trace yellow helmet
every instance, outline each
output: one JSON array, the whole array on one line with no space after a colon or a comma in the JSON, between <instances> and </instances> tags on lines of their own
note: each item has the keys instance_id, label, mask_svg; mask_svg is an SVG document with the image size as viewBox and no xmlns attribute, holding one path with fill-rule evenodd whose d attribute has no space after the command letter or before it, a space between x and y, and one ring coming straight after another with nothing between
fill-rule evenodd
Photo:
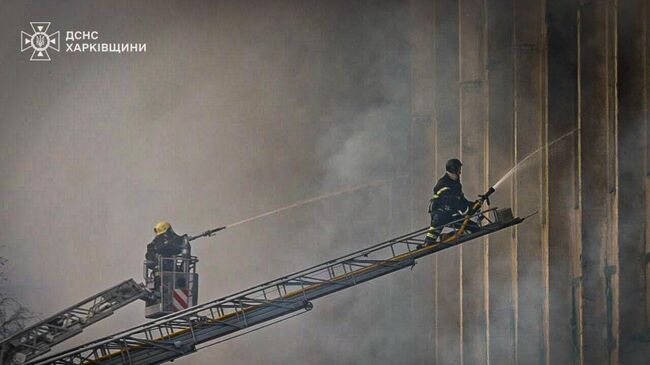
<instances>
[{"instance_id":1,"label":"yellow helmet","mask_svg":"<svg viewBox=\"0 0 650 365\"><path fill-rule=\"evenodd\" d=\"M171 225L169 222L165 221L161 221L154 226L154 231L156 236L158 236L163 234L166 232L171 229Z\"/></svg>"}]
</instances>

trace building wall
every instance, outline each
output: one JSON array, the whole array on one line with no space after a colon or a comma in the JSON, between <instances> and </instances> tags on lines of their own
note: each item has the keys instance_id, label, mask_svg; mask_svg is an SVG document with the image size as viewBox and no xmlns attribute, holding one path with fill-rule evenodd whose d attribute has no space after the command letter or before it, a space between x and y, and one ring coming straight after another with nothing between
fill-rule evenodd
<instances>
[{"instance_id":1,"label":"building wall","mask_svg":"<svg viewBox=\"0 0 650 365\"><path fill-rule=\"evenodd\" d=\"M411 0L412 10L433 8L433 16L414 18L413 28L421 41L412 43L413 54L433 54L413 67L411 79L421 83L419 75L428 75L434 91L412 86L412 98L427 117L432 114L430 140L432 181L444 172L444 161L459 156L464 162L463 182L466 195L475 196L497 181L518 162L522 165L500 186L492 202L500 206L511 206L519 217L538 212L516 228L438 255L434 269L434 348L436 364L570 364L635 364L647 358L650 306L648 244L650 160L648 156L648 1L508 0ZM432 30L431 42L423 42L422 29Z\"/></svg>"}]
</instances>

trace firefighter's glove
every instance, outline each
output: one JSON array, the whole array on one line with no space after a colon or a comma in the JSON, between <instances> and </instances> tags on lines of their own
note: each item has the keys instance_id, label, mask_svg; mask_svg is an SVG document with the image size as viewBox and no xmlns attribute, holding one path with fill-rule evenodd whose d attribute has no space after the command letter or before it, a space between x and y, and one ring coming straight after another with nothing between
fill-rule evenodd
<instances>
[{"instance_id":1,"label":"firefighter's glove","mask_svg":"<svg viewBox=\"0 0 650 365\"><path fill-rule=\"evenodd\" d=\"M472 202L470 206L468 208L468 215L473 215L479 211L480 211L481 207L480 200L475 200L477 201Z\"/></svg>"}]
</instances>

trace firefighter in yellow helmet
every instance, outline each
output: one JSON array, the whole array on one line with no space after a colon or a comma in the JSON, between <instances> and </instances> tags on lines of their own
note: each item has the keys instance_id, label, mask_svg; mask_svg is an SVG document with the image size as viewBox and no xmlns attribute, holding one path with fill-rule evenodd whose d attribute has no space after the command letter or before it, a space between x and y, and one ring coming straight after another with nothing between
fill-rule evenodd
<instances>
[{"instance_id":1,"label":"firefighter in yellow helmet","mask_svg":"<svg viewBox=\"0 0 650 365\"><path fill-rule=\"evenodd\" d=\"M151 243L147 244L147 250L146 254L147 266L151 269L155 269L158 263L158 256L166 257L170 257L181 254L184 245L183 238L174 232L169 222L161 221L154 226L154 230L155 236ZM168 270L170 268L163 268L164 270Z\"/></svg>"}]
</instances>

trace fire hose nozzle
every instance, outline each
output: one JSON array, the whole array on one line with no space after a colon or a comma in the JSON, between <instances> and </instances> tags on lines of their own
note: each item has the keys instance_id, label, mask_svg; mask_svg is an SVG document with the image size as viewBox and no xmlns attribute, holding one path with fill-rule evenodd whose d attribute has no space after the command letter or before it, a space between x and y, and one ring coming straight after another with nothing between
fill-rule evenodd
<instances>
[{"instance_id":1,"label":"fire hose nozzle","mask_svg":"<svg viewBox=\"0 0 650 365\"><path fill-rule=\"evenodd\" d=\"M480 194L479 197L480 197L482 201L486 201L488 205L490 205L490 201L489 196L495 192L495 191L494 187L490 187L486 193L484 194Z\"/></svg>"},{"instance_id":2,"label":"fire hose nozzle","mask_svg":"<svg viewBox=\"0 0 650 365\"><path fill-rule=\"evenodd\" d=\"M213 236L216 232L223 230L227 228L227 226L223 226L217 228L206 231L198 235L194 236L188 237L188 241L192 241L199 238L205 237L209 237Z\"/></svg>"}]
</instances>

